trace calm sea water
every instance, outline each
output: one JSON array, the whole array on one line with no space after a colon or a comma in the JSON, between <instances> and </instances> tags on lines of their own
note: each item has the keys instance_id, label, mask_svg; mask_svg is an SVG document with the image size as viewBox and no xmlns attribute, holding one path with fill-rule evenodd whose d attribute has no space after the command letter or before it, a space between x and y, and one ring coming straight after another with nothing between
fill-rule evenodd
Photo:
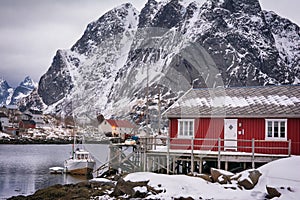
<instances>
[{"instance_id":1,"label":"calm sea water","mask_svg":"<svg viewBox=\"0 0 300 200\"><path fill-rule=\"evenodd\" d=\"M64 160L68 158L72 149L72 145L0 145L0 199L6 199L12 196L33 194L36 190L57 184L64 184L75 183L86 180L86 178L81 176L74 176L63 174L64 175L59 174L55 175L48 172L50 167L58 166L63 167ZM91 152L96 161L97 165L95 166L99 166L108 159L108 145L98 144L87 144L89 145L84 145L87 150Z\"/></svg>"}]
</instances>

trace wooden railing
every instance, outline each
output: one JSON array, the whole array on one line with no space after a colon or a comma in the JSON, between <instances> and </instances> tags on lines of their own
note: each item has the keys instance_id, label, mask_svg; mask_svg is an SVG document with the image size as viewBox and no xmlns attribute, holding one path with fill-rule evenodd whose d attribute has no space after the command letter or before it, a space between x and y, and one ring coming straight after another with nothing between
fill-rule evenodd
<instances>
[{"instance_id":1,"label":"wooden railing","mask_svg":"<svg viewBox=\"0 0 300 200\"><path fill-rule=\"evenodd\" d=\"M145 137L140 139L140 145L148 150L156 150L158 146L167 146L171 149L186 150L193 150L214 151L218 151L222 152L228 150L240 152L256 153L269 154L282 154L290 156L291 154L291 140L285 141L277 141L257 140L253 139L251 140L239 139L235 140L231 139L211 138L172 138L172 139L165 137ZM225 145L226 142L236 142L236 145L232 146L233 145Z\"/></svg>"},{"instance_id":2,"label":"wooden railing","mask_svg":"<svg viewBox=\"0 0 300 200\"><path fill-rule=\"evenodd\" d=\"M233 140L217 138L174 138L170 139L169 137L150 137L146 138L140 138L140 145L144 150L145 154L147 150L157 150L157 146L166 146L167 150L167 161L169 161L170 153L170 149L173 150L175 149L180 150L190 150L191 158L192 163L194 159L194 153L196 150L211 151L216 151L218 154L218 169L221 165L221 153L227 151L227 150L239 152L244 152L251 153L252 168L254 168L254 160L255 154L280 154L284 155L291 156L291 140L285 141L277 141L255 140L256 139L248 140L243 139ZM227 141L236 142L237 145L231 146L225 144ZM169 164L166 165L169 166Z\"/></svg>"}]
</instances>

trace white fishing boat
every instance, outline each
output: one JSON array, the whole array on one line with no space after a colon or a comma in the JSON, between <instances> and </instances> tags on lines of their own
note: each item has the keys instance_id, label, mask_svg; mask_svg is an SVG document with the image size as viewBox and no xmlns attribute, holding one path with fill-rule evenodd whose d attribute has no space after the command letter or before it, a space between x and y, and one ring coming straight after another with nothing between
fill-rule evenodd
<instances>
[{"instance_id":1,"label":"white fishing boat","mask_svg":"<svg viewBox=\"0 0 300 200\"><path fill-rule=\"evenodd\" d=\"M94 169L96 163L93 159L90 153L82 148L76 148L76 151L75 149L76 137L74 133L74 139L72 147L72 153L71 157L64 162L64 169L65 173L67 173L75 175L82 175L91 176Z\"/></svg>"},{"instance_id":2,"label":"white fishing boat","mask_svg":"<svg viewBox=\"0 0 300 200\"><path fill-rule=\"evenodd\" d=\"M65 172L68 173L76 175L91 175L93 171L95 166L95 162L92 158L89 152L82 149L77 149L74 153L73 151L73 156L65 161L64 164Z\"/></svg>"}]
</instances>

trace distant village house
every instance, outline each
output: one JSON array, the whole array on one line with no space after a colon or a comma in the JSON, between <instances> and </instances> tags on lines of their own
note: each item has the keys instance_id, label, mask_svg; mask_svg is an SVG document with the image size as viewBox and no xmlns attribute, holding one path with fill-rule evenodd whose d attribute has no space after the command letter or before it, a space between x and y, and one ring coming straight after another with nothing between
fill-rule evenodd
<instances>
[{"instance_id":1,"label":"distant village house","mask_svg":"<svg viewBox=\"0 0 300 200\"><path fill-rule=\"evenodd\" d=\"M118 120L110 119L106 119L102 121L99 126L99 132L103 133L108 136L117 137L121 137L122 139L126 139L127 136L133 134L136 127L130 122L126 120Z\"/></svg>"}]
</instances>

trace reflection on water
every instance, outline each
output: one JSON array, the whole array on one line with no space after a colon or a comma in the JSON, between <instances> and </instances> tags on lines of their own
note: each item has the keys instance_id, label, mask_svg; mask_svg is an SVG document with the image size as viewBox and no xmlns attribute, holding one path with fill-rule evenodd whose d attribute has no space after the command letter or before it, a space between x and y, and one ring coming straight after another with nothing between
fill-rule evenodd
<instances>
[{"instance_id":1,"label":"reflection on water","mask_svg":"<svg viewBox=\"0 0 300 200\"><path fill-rule=\"evenodd\" d=\"M69 157L71 149L71 145L0 145L0 199L5 199L12 196L33 194L36 190L57 184L68 184L80 182L86 180L86 177L82 176L74 176L63 174L49 174L49 167L58 166L62 167L64 160ZM107 157L107 145L99 145L93 147L97 163L97 166L103 162L104 162Z\"/></svg>"}]
</instances>

